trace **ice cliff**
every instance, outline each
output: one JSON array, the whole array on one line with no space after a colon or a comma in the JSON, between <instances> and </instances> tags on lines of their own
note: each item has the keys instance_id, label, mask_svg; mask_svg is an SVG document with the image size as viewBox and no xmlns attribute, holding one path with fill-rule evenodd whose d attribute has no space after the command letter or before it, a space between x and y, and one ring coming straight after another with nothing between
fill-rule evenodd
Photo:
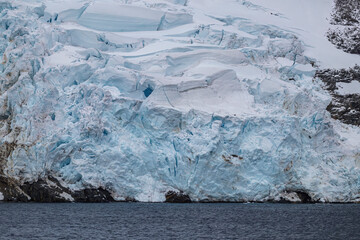
<instances>
[{"instance_id":1,"label":"ice cliff","mask_svg":"<svg viewBox=\"0 0 360 240\"><path fill-rule=\"evenodd\" d=\"M44 195L56 195L45 200L88 200L85 195L91 194L114 200L163 201L168 191L180 192L194 201L287 201L360 202L360 127L333 119L326 109L332 100L331 93L314 73L325 68L348 68L360 63L360 56L337 49L327 38L332 8L332 0L206 0L109 0L77 1L40 0L34 1L21 0L0 2L0 112L0 196L6 200L44 200ZM353 94L360 94L358 87ZM40 196L34 193L46 192Z\"/></svg>"}]
</instances>

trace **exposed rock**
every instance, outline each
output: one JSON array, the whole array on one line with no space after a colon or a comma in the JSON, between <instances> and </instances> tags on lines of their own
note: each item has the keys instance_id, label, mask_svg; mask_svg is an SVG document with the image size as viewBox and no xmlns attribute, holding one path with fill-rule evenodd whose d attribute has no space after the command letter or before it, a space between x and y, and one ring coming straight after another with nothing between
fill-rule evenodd
<instances>
[{"instance_id":1,"label":"exposed rock","mask_svg":"<svg viewBox=\"0 0 360 240\"><path fill-rule=\"evenodd\" d=\"M190 203L191 201L190 197L186 194L185 195L182 191L178 192L172 191L168 191L165 195L166 199L165 202L172 203Z\"/></svg>"},{"instance_id":2,"label":"exposed rock","mask_svg":"<svg viewBox=\"0 0 360 240\"><path fill-rule=\"evenodd\" d=\"M269 202L282 203L315 203L319 201L313 199L306 191L298 190L287 190L281 194L280 199L272 200Z\"/></svg>"},{"instance_id":3,"label":"exposed rock","mask_svg":"<svg viewBox=\"0 0 360 240\"><path fill-rule=\"evenodd\" d=\"M337 46L337 48L341 49L346 52L354 54L360 54L360 28L358 27L344 27L346 28L336 29L332 29L328 31L327 36L330 42Z\"/></svg>"},{"instance_id":4,"label":"exposed rock","mask_svg":"<svg viewBox=\"0 0 360 240\"><path fill-rule=\"evenodd\" d=\"M15 181L13 181L9 178L4 177L0 177L0 192L2 192L4 196L4 201L15 201L26 202L30 201L37 202L110 202L115 201L111 195L110 192L102 188L91 188L76 191L72 191L69 189L62 186L56 178L50 177L44 179L40 179L34 183L27 182L21 185Z\"/></svg>"},{"instance_id":5,"label":"exposed rock","mask_svg":"<svg viewBox=\"0 0 360 240\"><path fill-rule=\"evenodd\" d=\"M344 96L338 95L334 95L333 100L327 108L327 109L331 114L334 119L338 119L347 124L351 124L353 125L360 126L360 95L358 94L353 94Z\"/></svg>"},{"instance_id":6,"label":"exposed rock","mask_svg":"<svg viewBox=\"0 0 360 240\"><path fill-rule=\"evenodd\" d=\"M30 199L31 198L25 194L18 186L16 182L6 177L0 176L0 192L2 193L3 197L2 201L11 201L28 202Z\"/></svg>"},{"instance_id":7,"label":"exposed rock","mask_svg":"<svg viewBox=\"0 0 360 240\"><path fill-rule=\"evenodd\" d=\"M349 25L357 24L360 23L360 17L359 13L360 9L360 1L356 0L335 0L335 7L334 11L332 15L332 24Z\"/></svg>"},{"instance_id":8,"label":"exposed rock","mask_svg":"<svg viewBox=\"0 0 360 240\"><path fill-rule=\"evenodd\" d=\"M309 195L309 194L303 191L295 191L295 192L298 196L300 199L302 203L312 203L317 202L313 200Z\"/></svg>"},{"instance_id":9,"label":"exposed rock","mask_svg":"<svg viewBox=\"0 0 360 240\"><path fill-rule=\"evenodd\" d=\"M356 65L354 68L335 70L337 69L328 69L317 71L315 77L321 79L324 83L324 89L328 90L333 97L332 102L328 105L327 109L331 114L334 119L338 119L344 123L353 125L360 126L360 93L356 94L347 94L343 95L338 92L339 89L338 84L341 83L350 83L354 81L360 82L360 66Z\"/></svg>"},{"instance_id":10,"label":"exposed rock","mask_svg":"<svg viewBox=\"0 0 360 240\"><path fill-rule=\"evenodd\" d=\"M332 15L331 24L339 27L335 29L329 29L327 36L330 42L337 46L340 50L341 49L346 52L356 54L360 54L360 13L359 15L360 7L360 1L356 0L335 0L335 7Z\"/></svg>"},{"instance_id":11,"label":"exposed rock","mask_svg":"<svg viewBox=\"0 0 360 240\"><path fill-rule=\"evenodd\" d=\"M64 198L59 195L64 192L62 188L60 186L56 185L49 185L43 180L38 180L37 182L31 183L26 183L20 187L25 192L31 197L31 201L40 202L69 202L69 200Z\"/></svg>"},{"instance_id":12,"label":"exposed rock","mask_svg":"<svg viewBox=\"0 0 360 240\"><path fill-rule=\"evenodd\" d=\"M76 202L113 202L115 201L109 192L101 187L97 189L92 188L90 189L86 189L79 191L74 192L72 195L74 198Z\"/></svg>"}]
</instances>

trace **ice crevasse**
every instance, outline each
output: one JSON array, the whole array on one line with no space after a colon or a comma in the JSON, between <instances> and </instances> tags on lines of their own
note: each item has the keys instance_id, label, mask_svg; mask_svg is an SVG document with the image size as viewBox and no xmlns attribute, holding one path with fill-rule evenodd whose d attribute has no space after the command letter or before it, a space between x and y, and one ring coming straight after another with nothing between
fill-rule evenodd
<instances>
[{"instance_id":1,"label":"ice crevasse","mask_svg":"<svg viewBox=\"0 0 360 240\"><path fill-rule=\"evenodd\" d=\"M147 202L162 202L169 191L182 192L195 201L302 201L304 196L312 201L329 202L360 202L360 128L332 119L326 109L332 98L315 76L317 69L349 67L360 63L360 57L337 50L325 37L331 6L331 0L317 1L274 0L269 3L263 0L244 1L222 0L165 0L157 1L123 0L89 1L23 0L0 2L0 53L2 60L0 69L0 179L10 179L19 191L31 201L31 197L21 185L42 181L50 187L57 184L67 191L57 197L73 201L72 193L90 188L107 190L113 199L120 201L130 199ZM3 189L0 180L0 201L11 194ZM298 11L309 14L306 19Z\"/></svg>"}]
</instances>

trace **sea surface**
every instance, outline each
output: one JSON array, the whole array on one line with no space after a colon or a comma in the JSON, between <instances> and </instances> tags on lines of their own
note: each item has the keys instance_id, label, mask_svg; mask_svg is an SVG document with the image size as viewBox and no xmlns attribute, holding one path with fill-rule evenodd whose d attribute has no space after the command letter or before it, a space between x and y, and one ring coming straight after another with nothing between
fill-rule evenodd
<instances>
[{"instance_id":1,"label":"sea surface","mask_svg":"<svg viewBox=\"0 0 360 240\"><path fill-rule=\"evenodd\" d=\"M123 203L90 204L72 203L65 204L12 203L0 203L0 239L360 239L360 204L243 204L207 204Z\"/></svg>"}]
</instances>

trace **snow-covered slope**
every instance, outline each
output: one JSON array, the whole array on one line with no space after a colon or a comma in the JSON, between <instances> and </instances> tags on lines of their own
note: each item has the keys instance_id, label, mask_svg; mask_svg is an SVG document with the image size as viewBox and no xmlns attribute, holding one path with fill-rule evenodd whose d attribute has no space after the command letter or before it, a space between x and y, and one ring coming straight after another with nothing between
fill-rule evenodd
<instances>
[{"instance_id":1,"label":"snow-covered slope","mask_svg":"<svg viewBox=\"0 0 360 240\"><path fill-rule=\"evenodd\" d=\"M350 67L360 63L360 56L346 53L333 46L326 38L332 6L332 0L148 0L97 0L91 1L57 0L19 1L0 2L0 54L4 57L0 66L0 163L2 167L2 178L11 180L17 187L18 194L31 198L28 186L42 180L40 186L56 186L59 196L67 200L76 200L75 192L86 188L106 190L115 200L164 201L167 191L181 191L195 201L256 201L301 200L341 202L360 201L360 128L342 123L331 118L326 109L332 98L314 75L317 69ZM7 200L13 197L0 186L0 191Z\"/></svg>"}]
</instances>

